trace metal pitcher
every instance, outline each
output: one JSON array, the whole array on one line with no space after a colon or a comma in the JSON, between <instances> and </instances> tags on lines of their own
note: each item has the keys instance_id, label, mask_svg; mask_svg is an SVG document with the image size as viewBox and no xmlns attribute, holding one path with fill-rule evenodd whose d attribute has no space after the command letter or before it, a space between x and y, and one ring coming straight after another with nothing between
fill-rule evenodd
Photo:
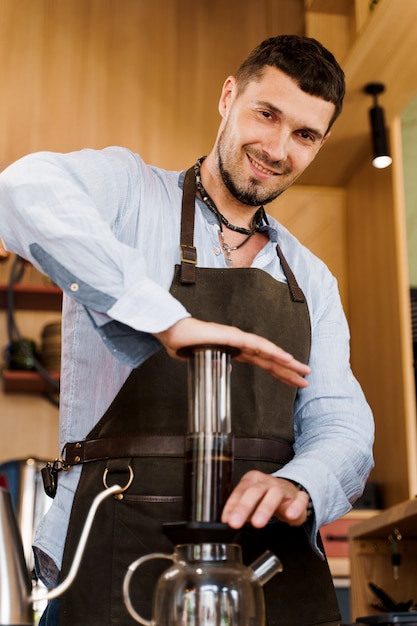
<instances>
[{"instance_id":1,"label":"metal pitcher","mask_svg":"<svg viewBox=\"0 0 417 626\"><path fill-rule=\"evenodd\" d=\"M33 622L33 603L43 600L50 600L61 595L66 591L75 578L96 512L101 503L110 496L121 493L124 489L117 484L99 493L94 499L85 523L69 574L65 580L55 588L48 591L43 589L31 594L31 584L19 529L10 494L7 490L0 488L0 626L31 626Z\"/></svg>"},{"instance_id":2,"label":"metal pitcher","mask_svg":"<svg viewBox=\"0 0 417 626\"><path fill-rule=\"evenodd\" d=\"M10 493L4 489L0 488L0 617L1 626L32 624L31 608L28 600L30 593L30 581L25 559L21 537L13 507Z\"/></svg>"}]
</instances>

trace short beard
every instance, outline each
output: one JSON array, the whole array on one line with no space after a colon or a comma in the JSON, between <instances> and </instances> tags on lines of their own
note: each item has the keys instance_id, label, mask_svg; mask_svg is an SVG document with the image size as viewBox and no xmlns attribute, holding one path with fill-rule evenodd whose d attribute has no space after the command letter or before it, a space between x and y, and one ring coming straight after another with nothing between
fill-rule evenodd
<instances>
[{"instance_id":1,"label":"short beard","mask_svg":"<svg viewBox=\"0 0 417 626\"><path fill-rule=\"evenodd\" d=\"M249 185L246 189L239 188L233 179L230 173L225 169L219 150L218 151L218 161L219 171L226 187L233 197L242 203L252 207L258 207L270 203L281 195L286 188L275 191L271 194L265 195L259 192L263 191L259 188L258 181L254 178L249 181Z\"/></svg>"}]
</instances>

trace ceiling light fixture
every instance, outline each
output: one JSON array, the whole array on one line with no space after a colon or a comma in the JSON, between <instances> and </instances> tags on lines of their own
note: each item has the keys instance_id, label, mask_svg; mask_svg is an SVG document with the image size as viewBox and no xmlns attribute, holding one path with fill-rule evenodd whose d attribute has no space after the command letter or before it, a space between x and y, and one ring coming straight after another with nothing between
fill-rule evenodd
<instances>
[{"instance_id":1,"label":"ceiling light fixture","mask_svg":"<svg viewBox=\"0 0 417 626\"><path fill-rule=\"evenodd\" d=\"M379 169L387 168L392 162L388 145L387 131L385 125L384 109L378 103L378 95L385 91L385 87L383 83L373 82L365 85L364 90L367 94L373 96L374 102L373 106L369 111L369 116L371 125L373 152L373 166Z\"/></svg>"}]
</instances>

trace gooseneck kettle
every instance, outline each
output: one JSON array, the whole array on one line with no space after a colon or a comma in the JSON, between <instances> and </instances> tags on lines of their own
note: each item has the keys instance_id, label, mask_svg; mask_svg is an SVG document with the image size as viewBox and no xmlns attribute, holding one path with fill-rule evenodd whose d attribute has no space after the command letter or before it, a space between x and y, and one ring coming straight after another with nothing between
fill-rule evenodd
<instances>
[{"instance_id":1,"label":"gooseneck kettle","mask_svg":"<svg viewBox=\"0 0 417 626\"><path fill-rule=\"evenodd\" d=\"M124 489L117 484L99 493L93 501L84 526L71 568L66 579L58 586L50 590L39 590L31 595L31 583L24 555L22 541L10 494L7 490L0 488L0 626L32 626L34 621L33 606L35 602L52 599L61 595L66 591L75 578L94 518L98 508L104 500L113 495L121 493Z\"/></svg>"},{"instance_id":2,"label":"gooseneck kettle","mask_svg":"<svg viewBox=\"0 0 417 626\"><path fill-rule=\"evenodd\" d=\"M188 426L185 441L184 472L184 522L163 525L163 530L175 546L173 554L155 553L143 556L130 565L124 579L123 590L125 605L131 616L143 626L263 626L265 622L265 610L262 586L283 567L277 556L268 550L249 568L242 563L241 547L233 541L235 531L220 521L222 509L232 489L233 467L233 437L231 424L230 388L231 358L239 353L229 347L215 346L195 346L179 352L188 359ZM167 559L173 563L159 578L154 592L152 620L147 620L136 611L132 596L140 594L140 588L131 593L131 582L134 571L151 559Z\"/></svg>"}]
</instances>

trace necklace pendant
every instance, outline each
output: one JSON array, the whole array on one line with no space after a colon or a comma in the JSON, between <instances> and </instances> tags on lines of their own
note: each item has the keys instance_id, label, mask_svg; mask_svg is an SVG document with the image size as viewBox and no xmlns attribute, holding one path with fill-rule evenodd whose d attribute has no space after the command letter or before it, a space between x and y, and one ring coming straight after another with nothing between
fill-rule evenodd
<instances>
[{"instance_id":1,"label":"necklace pendant","mask_svg":"<svg viewBox=\"0 0 417 626\"><path fill-rule=\"evenodd\" d=\"M226 266L230 268L233 267L233 262L230 256L226 257L225 258Z\"/></svg>"}]
</instances>

